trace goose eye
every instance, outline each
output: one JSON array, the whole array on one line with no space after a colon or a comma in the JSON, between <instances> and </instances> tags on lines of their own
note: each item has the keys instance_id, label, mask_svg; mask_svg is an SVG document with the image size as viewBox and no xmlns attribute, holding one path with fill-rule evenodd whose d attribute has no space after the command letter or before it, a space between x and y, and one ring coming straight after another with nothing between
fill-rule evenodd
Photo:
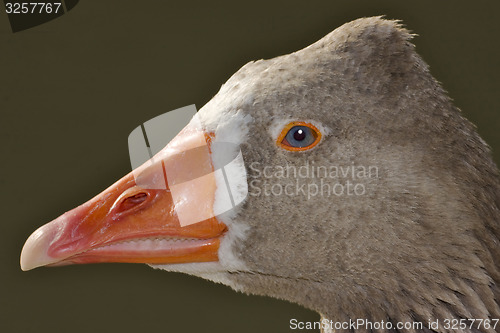
<instances>
[{"instance_id":1,"label":"goose eye","mask_svg":"<svg viewBox=\"0 0 500 333\"><path fill-rule=\"evenodd\" d=\"M285 126L278 138L277 143L283 148L292 151L299 151L311 149L313 147L319 142L321 138L321 134L319 130L313 125L308 123L300 122L293 122Z\"/></svg>"}]
</instances>

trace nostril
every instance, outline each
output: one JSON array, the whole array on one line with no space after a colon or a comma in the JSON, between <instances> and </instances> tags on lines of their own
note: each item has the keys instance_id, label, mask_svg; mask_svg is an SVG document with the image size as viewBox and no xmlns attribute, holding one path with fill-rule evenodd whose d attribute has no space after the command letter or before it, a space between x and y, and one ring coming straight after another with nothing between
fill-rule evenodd
<instances>
[{"instance_id":1,"label":"nostril","mask_svg":"<svg viewBox=\"0 0 500 333\"><path fill-rule=\"evenodd\" d=\"M153 203L159 192L152 190L142 188L135 186L124 191L115 201L113 205L110 209L110 213L113 219L121 218L129 214L133 214L147 207Z\"/></svg>"},{"instance_id":2,"label":"nostril","mask_svg":"<svg viewBox=\"0 0 500 333\"><path fill-rule=\"evenodd\" d=\"M120 205L121 211L125 211L140 205L144 202L145 202L148 197L148 193L142 192L129 196L122 201Z\"/></svg>"}]
</instances>

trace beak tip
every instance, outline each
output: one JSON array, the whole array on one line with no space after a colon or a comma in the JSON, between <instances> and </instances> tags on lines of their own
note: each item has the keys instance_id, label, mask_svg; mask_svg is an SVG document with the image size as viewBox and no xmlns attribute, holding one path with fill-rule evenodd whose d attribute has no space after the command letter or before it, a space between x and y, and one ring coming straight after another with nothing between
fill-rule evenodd
<instances>
[{"instance_id":1,"label":"beak tip","mask_svg":"<svg viewBox=\"0 0 500 333\"><path fill-rule=\"evenodd\" d=\"M27 271L32 269L38 267L34 261L34 254L31 248L30 247L30 243L29 245L28 240L23 247L20 258L20 266L22 271Z\"/></svg>"},{"instance_id":2,"label":"beak tip","mask_svg":"<svg viewBox=\"0 0 500 333\"><path fill-rule=\"evenodd\" d=\"M20 265L22 271L27 271L32 269L35 267L29 267L31 266L27 264L27 263L23 261L22 257L21 256Z\"/></svg>"},{"instance_id":3,"label":"beak tip","mask_svg":"<svg viewBox=\"0 0 500 333\"><path fill-rule=\"evenodd\" d=\"M23 271L27 271L35 268L56 262L57 260L53 258L48 255L49 239L47 236L47 229L45 226L38 229L29 236L24 245L21 252L20 261L20 266Z\"/></svg>"}]
</instances>

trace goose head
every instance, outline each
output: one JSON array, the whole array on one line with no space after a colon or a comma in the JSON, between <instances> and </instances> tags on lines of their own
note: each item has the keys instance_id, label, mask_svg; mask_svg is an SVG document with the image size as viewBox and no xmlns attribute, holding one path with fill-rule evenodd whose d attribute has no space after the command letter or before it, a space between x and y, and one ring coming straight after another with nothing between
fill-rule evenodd
<instances>
[{"instance_id":1,"label":"goose head","mask_svg":"<svg viewBox=\"0 0 500 333\"><path fill-rule=\"evenodd\" d=\"M90 201L35 231L25 244L21 257L21 267L25 270L40 266L96 262L142 262L164 270L184 272L225 284L239 291L270 296L301 304L336 322L365 317L374 321L421 322L450 318L500 318L500 224L500 190L498 172L489 151L472 124L462 117L414 49L410 33L396 22L375 17L359 19L344 25L305 49L272 59L250 62L233 75L221 88L217 95L202 108L191 122L158 156L157 161L173 159L173 173L191 172L203 176L204 180L182 191L178 201L173 194L171 174L157 162L140 167L139 173L147 182L156 183L164 171L168 180L167 190L143 186L131 173ZM189 160L172 158L201 147ZM478 327L479 331L495 332L493 328ZM232 209L221 209L229 200Z\"/></svg>"}]
</instances>

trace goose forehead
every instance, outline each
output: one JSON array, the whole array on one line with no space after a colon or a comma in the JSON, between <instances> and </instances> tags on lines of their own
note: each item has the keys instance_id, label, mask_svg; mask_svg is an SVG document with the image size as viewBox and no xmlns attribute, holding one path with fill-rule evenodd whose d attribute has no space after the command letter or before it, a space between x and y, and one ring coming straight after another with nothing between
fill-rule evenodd
<instances>
[{"instance_id":1,"label":"goose forehead","mask_svg":"<svg viewBox=\"0 0 500 333\"><path fill-rule=\"evenodd\" d=\"M200 111L208 127L214 128L224 122L222 118L232 117L237 111L242 110L252 114L257 118L267 119L274 114L300 114L309 109L304 106L315 104L315 100L322 95L315 92L318 84L322 84L325 78L318 78L318 68L309 68L309 61L303 62L304 57L291 57L286 55L268 60L261 60L249 63L244 66L224 83L218 92Z\"/></svg>"}]
</instances>

